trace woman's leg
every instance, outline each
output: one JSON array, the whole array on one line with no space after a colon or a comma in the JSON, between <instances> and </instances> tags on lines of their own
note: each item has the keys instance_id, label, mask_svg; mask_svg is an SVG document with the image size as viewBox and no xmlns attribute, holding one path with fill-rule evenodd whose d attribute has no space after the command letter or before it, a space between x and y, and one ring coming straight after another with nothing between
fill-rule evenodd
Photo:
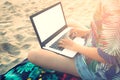
<instances>
[{"instance_id":1,"label":"woman's leg","mask_svg":"<svg viewBox=\"0 0 120 80\"><path fill-rule=\"evenodd\" d=\"M28 55L28 60L42 67L55 70L58 71L67 73L77 76L79 76L76 70L75 66L74 59L68 58L57 54L50 51L45 50L41 49L36 51L31 51Z\"/></svg>"}]
</instances>

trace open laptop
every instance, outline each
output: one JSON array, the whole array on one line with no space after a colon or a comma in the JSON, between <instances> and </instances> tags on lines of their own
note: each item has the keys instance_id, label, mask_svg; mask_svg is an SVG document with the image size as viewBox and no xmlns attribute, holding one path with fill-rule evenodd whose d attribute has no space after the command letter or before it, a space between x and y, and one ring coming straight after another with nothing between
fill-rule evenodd
<instances>
[{"instance_id":1,"label":"open laptop","mask_svg":"<svg viewBox=\"0 0 120 80\"><path fill-rule=\"evenodd\" d=\"M68 34L71 28L67 26L67 25L64 14L61 2L59 2L45 9L30 16L30 21L31 19L32 24L37 35L37 37L39 41L41 48L49 50L62 55L69 57L71 57L71 58L75 56L77 52L66 49L64 49L58 46L58 42L61 38L68 37L69 34ZM76 39L72 39L76 42L83 45L84 44L84 40L81 38L74 38Z\"/></svg>"}]
</instances>

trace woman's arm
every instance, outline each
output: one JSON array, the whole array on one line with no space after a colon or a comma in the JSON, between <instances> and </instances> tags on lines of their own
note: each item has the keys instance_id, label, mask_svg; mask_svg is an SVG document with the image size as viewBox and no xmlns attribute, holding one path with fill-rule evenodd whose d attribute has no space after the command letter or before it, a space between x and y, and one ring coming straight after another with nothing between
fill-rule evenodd
<instances>
[{"instance_id":1,"label":"woman's arm","mask_svg":"<svg viewBox=\"0 0 120 80\"><path fill-rule=\"evenodd\" d=\"M77 45L76 47L76 51L80 53L81 54L85 55L85 56L90 58L94 60L98 60L97 61L105 63L105 60L99 55L96 47L90 47Z\"/></svg>"},{"instance_id":2,"label":"woman's arm","mask_svg":"<svg viewBox=\"0 0 120 80\"><path fill-rule=\"evenodd\" d=\"M105 63L105 61L98 53L97 48L93 47L82 46L74 42L70 39L65 38L65 39L60 40L59 45L61 47L69 49L80 53L81 54L85 55L85 56L98 61L101 62Z\"/></svg>"}]
</instances>

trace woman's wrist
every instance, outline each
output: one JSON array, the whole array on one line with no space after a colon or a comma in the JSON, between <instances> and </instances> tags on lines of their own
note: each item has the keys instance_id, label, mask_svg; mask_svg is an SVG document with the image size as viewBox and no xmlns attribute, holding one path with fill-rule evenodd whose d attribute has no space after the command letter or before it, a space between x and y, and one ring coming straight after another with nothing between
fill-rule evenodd
<instances>
[{"instance_id":1,"label":"woman's wrist","mask_svg":"<svg viewBox=\"0 0 120 80\"><path fill-rule=\"evenodd\" d=\"M90 29L88 29L87 31L86 29L85 36L89 34L90 33Z\"/></svg>"},{"instance_id":2,"label":"woman's wrist","mask_svg":"<svg viewBox=\"0 0 120 80\"><path fill-rule=\"evenodd\" d=\"M90 33L90 28L89 30L85 30L84 34L85 35L81 37L86 38Z\"/></svg>"},{"instance_id":3,"label":"woman's wrist","mask_svg":"<svg viewBox=\"0 0 120 80\"><path fill-rule=\"evenodd\" d=\"M82 46L78 44L77 43L75 48L74 46L74 50L77 52L80 52L80 50L82 47Z\"/></svg>"}]
</instances>

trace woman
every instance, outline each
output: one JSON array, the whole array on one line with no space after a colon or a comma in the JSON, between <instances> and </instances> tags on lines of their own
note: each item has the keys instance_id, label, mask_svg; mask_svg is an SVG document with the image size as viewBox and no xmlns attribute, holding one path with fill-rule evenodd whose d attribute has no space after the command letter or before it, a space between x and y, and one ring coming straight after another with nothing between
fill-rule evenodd
<instances>
[{"instance_id":1,"label":"woman","mask_svg":"<svg viewBox=\"0 0 120 80\"><path fill-rule=\"evenodd\" d=\"M76 57L72 59L62 56L61 56L49 51L41 49L40 50L32 51L29 53L28 58L30 61L38 65L46 68L53 69L59 71L64 72L77 76L81 77L84 80L118 80L119 77L120 79L120 42L120 18L120 1L118 0L101 0L99 5L94 16L93 20L91 24L91 29L84 30L79 28L75 28L70 31L70 37L84 37L86 40L86 42L85 46L79 45L75 43L70 39L65 38L65 39L60 40L59 45L61 47L73 50L73 51L77 51L79 53L75 56ZM79 26L77 25L71 25L74 26Z\"/></svg>"}]
</instances>

